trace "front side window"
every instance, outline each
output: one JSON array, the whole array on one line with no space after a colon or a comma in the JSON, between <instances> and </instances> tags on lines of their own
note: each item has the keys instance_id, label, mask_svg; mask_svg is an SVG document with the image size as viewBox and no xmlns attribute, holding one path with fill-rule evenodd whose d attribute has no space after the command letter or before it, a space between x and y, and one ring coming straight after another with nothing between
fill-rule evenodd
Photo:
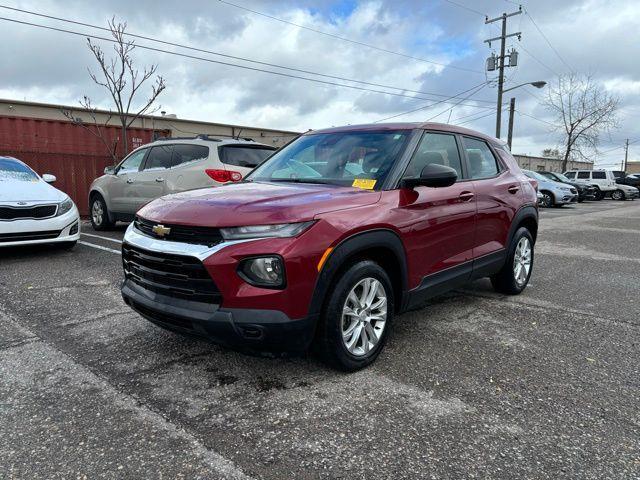
<instances>
[{"instance_id":1,"label":"front side window","mask_svg":"<svg viewBox=\"0 0 640 480\"><path fill-rule=\"evenodd\" d=\"M15 180L32 182L38 180L38 177L36 173L28 167L20 162L6 158L0 158L0 180Z\"/></svg>"},{"instance_id":2,"label":"front side window","mask_svg":"<svg viewBox=\"0 0 640 480\"><path fill-rule=\"evenodd\" d=\"M577 174L577 178L580 179L589 179L590 177L590 172L586 171L579 171Z\"/></svg>"},{"instance_id":3,"label":"front side window","mask_svg":"<svg viewBox=\"0 0 640 480\"><path fill-rule=\"evenodd\" d=\"M254 168L259 165L270 156L272 155L275 149L269 148L263 146L231 145L226 145L218 147L220 159L224 164L249 168Z\"/></svg>"},{"instance_id":4,"label":"front side window","mask_svg":"<svg viewBox=\"0 0 640 480\"><path fill-rule=\"evenodd\" d=\"M575 179L576 172L566 172L565 176L570 179Z\"/></svg>"},{"instance_id":5,"label":"front side window","mask_svg":"<svg viewBox=\"0 0 640 480\"><path fill-rule=\"evenodd\" d=\"M357 186L369 189L380 189L390 170L403 151L412 130L358 131L310 134L302 136L274 154L247 177L249 181L316 183L344 186Z\"/></svg>"},{"instance_id":6,"label":"front side window","mask_svg":"<svg viewBox=\"0 0 640 480\"><path fill-rule=\"evenodd\" d=\"M447 166L456 170L459 180L463 175L461 165L461 161L455 137L449 134L430 133L426 133L423 137L414 155L409 164L405 173L404 178L419 177L424 167L430 164L437 164Z\"/></svg>"},{"instance_id":7,"label":"front side window","mask_svg":"<svg viewBox=\"0 0 640 480\"><path fill-rule=\"evenodd\" d=\"M600 171L595 171L593 172L592 173L592 178L595 179L606 179L606 172Z\"/></svg>"},{"instance_id":8,"label":"front side window","mask_svg":"<svg viewBox=\"0 0 640 480\"><path fill-rule=\"evenodd\" d=\"M148 149L145 148L134 152L121 163L118 169L118 174L122 174L134 172L138 171Z\"/></svg>"},{"instance_id":9,"label":"front side window","mask_svg":"<svg viewBox=\"0 0 640 480\"><path fill-rule=\"evenodd\" d=\"M196 161L207 159L209 155L209 147L200 145L178 144L173 146L171 165L173 167Z\"/></svg>"},{"instance_id":10,"label":"front side window","mask_svg":"<svg viewBox=\"0 0 640 480\"><path fill-rule=\"evenodd\" d=\"M499 170L496 160L488 145L483 141L476 139L467 137L463 137L463 145L466 152L469 164L469 176L473 179L479 179L492 177L498 174Z\"/></svg>"},{"instance_id":11,"label":"front side window","mask_svg":"<svg viewBox=\"0 0 640 480\"><path fill-rule=\"evenodd\" d=\"M151 148L149 155L145 163L144 170L161 169L166 169L171 167L172 163L172 155L173 145L159 145Z\"/></svg>"}]
</instances>

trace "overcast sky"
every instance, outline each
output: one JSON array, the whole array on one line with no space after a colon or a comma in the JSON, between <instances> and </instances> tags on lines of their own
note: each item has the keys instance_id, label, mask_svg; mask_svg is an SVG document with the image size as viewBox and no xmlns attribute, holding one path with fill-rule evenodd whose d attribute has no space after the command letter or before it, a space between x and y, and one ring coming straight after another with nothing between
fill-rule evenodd
<instances>
[{"instance_id":1,"label":"overcast sky","mask_svg":"<svg viewBox=\"0 0 640 480\"><path fill-rule=\"evenodd\" d=\"M492 50L482 40L499 35L498 24L484 25L484 12L492 17L518 9L516 2L505 0L475 1L471 0L281 1L229 0L234 4L298 24L405 55L396 55L292 26L216 0L159 2L151 0L94 2L63 0L26 1L0 0L0 4L105 27L110 16L127 21L129 32L235 56L323 74L396 87L407 90L392 90L299 73L294 74L322 80L399 93L406 96L394 96L304 81L137 48L134 58L139 66L156 63L168 86L159 100L163 110L183 118L303 131L336 125L371 122L433 103L439 97L429 94L454 95L495 77L484 72L484 62ZM553 81L559 73L589 73L607 89L620 97L620 129L603 138L598 163L609 166L622 159L624 138L638 142L630 146L630 160L640 160L640 40L640 1L532 0L523 3L528 13L509 18L509 32L522 31L522 41L512 38L507 45L520 51L519 67L507 69L508 86L535 80ZM82 37L1 21L2 39L0 43L0 98L72 104L87 93L99 107L110 108L108 94L92 84L86 69L97 67ZM557 146L558 138L549 131L549 114L539 104L546 91L524 86L513 93L517 100L513 153L538 155L543 148ZM489 84L458 105L444 103L396 118L403 121L433 120L456 123L490 134L494 134L496 87ZM0 8L3 17L101 35L100 31ZM138 40L138 44L255 67L255 64ZM543 31L557 54L539 33L533 22ZM506 138L506 113L502 130ZM287 73L283 69L260 67Z\"/></svg>"}]
</instances>

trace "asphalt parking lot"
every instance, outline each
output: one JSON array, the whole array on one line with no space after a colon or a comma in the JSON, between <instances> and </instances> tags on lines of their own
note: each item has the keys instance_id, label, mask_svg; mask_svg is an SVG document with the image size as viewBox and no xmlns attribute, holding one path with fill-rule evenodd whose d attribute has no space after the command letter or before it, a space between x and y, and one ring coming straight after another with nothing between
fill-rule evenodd
<instances>
[{"instance_id":1,"label":"asphalt parking lot","mask_svg":"<svg viewBox=\"0 0 640 480\"><path fill-rule=\"evenodd\" d=\"M11 249L0 253L0 478L298 478L640 478L640 201L618 202L608 200L543 211L531 285L518 298L495 295L486 279L432 301L426 309L397 317L388 346L372 367L352 375L330 370L314 358L267 358L251 356L158 329L127 308L120 297L121 264L118 251L124 228L109 233L95 233L85 224L81 243L72 251L47 248Z\"/></svg>"}]
</instances>

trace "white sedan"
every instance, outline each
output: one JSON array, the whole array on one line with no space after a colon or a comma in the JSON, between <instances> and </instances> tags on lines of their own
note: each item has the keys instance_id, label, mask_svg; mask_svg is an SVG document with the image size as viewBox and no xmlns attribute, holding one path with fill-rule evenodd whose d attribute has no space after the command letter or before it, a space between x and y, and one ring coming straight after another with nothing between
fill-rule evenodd
<instances>
[{"instance_id":1,"label":"white sedan","mask_svg":"<svg viewBox=\"0 0 640 480\"><path fill-rule=\"evenodd\" d=\"M70 248L74 246L80 237L80 221L78 209L67 195L49 184L57 179L52 175L46 174L41 177L25 164L14 158L0 156L0 247L47 243L57 243Z\"/></svg>"}]
</instances>

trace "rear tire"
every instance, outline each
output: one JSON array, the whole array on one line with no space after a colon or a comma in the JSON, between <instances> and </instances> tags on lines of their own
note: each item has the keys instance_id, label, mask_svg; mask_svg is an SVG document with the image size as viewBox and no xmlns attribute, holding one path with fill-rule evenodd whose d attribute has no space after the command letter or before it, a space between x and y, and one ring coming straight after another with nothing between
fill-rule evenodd
<instances>
[{"instance_id":1,"label":"rear tire","mask_svg":"<svg viewBox=\"0 0 640 480\"><path fill-rule=\"evenodd\" d=\"M376 263L369 260L362 260L350 266L337 280L329 295L321 316L316 341L316 345L322 357L329 365L340 370L352 372L363 368L375 361L386 342L393 317L394 307L393 287L385 270Z\"/></svg>"},{"instance_id":2,"label":"rear tire","mask_svg":"<svg viewBox=\"0 0 640 480\"><path fill-rule=\"evenodd\" d=\"M534 244L532 236L528 229L521 227L515 233L508 251L506 262L500 271L495 275L491 277L492 286L497 292L512 295L520 294L526 287L528 283L533 269L534 251Z\"/></svg>"},{"instance_id":3,"label":"rear tire","mask_svg":"<svg viewBox=\"0 0 640 480\"><path fill-rule=\"evenodd\" d=\"M62 242L58 244L61 249L70 250L74 248L76 246L77 242L78 241L69 241L67 242Z\"/></svg>"},{"instance_id":4,"label":"rear tire","mask_svg":"<svg viewBox=\"0 0 640 480\"><path fill-rule=\"evenodd\" d=\"M90 206L90 216L93 229L98 231L105 230L113 227L114 223L110 219L106 203L100 194L95 194L91 197Z\"/></svg>"},{"instance_id":5,"label":"rear tire","mask_svg":"<svg viewBox=\"0 0 640 480\"><path fill-rule=\"evenodd\" d=\"M549 208L553 206L554 206L554 201L553 196L550 192L546 191L541 191L541 193L543 197L540 201L540 207L545 208Z\"/></svg>"},{"instance_id":6,"label":"rear tire","mask_svg":"<svg viewBox=\"0 0 640 480\"><path fill-rule=\"evenodd\" d=\"M615 190L611 195L612 200L623 201L625 200L625 195L623 191L618 189L619 190Z\"/></svg>"}]
</instances>

